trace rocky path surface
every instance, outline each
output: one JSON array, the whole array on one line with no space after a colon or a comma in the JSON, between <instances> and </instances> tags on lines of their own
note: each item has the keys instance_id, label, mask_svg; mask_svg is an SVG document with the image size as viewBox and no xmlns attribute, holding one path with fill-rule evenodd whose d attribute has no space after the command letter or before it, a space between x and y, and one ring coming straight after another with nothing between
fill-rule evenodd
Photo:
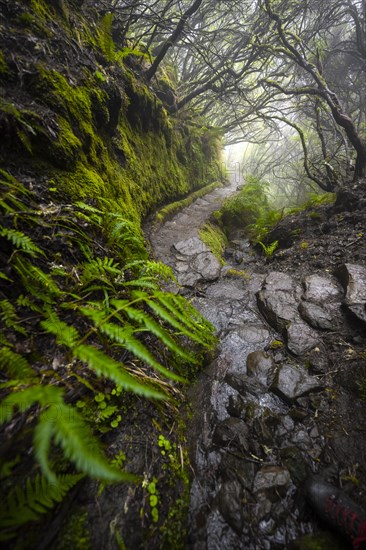
<instances>
[{"instance_id":1,"label":"rocky path surface","mask_svg":"<svg viewBox=\"0 0 366 550\"><path fill-rule=\"evenodd\" d=\"M263 262L260 269L249 254L247 242L236 243L237 251L247 272L244 276L222 267L198 237L198 229L225 197L233 192L233 187L217 190L196 202L151 234L151 242L157 258L172 266L185 294L192 297L194 305L216 326L220 340L220 351L214 363L203 373L190 394L196 415L190 434L194 475L191 488L190 531L190 549L238 549L255 550L285 548L307 548L308 539L318 522L306 504L301 488L309 473L331 465L352 476L352 468L365 461L365 444L360 442L360 435L365 435L363 403L356 403L347 391L333 384L332 372L334 368L325 348L327 338L351 333L345 308L363 320L366 297L366 270L362 266L344 265L335 277L327 272L301 274L272 271ZM322 548L348 548L346 544L326 532Z\"/></svg>"}]
</instances>

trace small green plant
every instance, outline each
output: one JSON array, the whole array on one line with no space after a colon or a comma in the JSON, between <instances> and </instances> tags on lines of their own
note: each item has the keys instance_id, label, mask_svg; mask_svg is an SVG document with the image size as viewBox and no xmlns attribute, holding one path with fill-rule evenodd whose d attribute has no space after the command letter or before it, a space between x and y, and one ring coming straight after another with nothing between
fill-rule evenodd
<instances>
[{"instance_id":1,"label":"small green plant","mask_svg":"<svg viewBox=\"0 0 366 550\"><path fill-rule=\"evenodd\" d=\"M302 241L300 244L300 248L304 250L305 250L309 247L309 243L306 241Z\"/></svg>"},{"instance_id":2,"label":"small green plant","mask_svg":"<svg viewBox=\"0 0 366 550\"><path fill-rule=\"evenodd\" d=\"M238 277L243 279L246 280L250 279L250 275L244 270L240 270L232 268L230 268L226 273L227 276L230 277Z\"/></svg>"},{"instance_id":3,"label":"small green plant","mask_svg":"<svg viewBox=\"0 0 366 550\"><path fill-rule=\"evenodd\" d=\"M204 242L219 261L222 265L226 264L223 258L223 253L228 243L226 236L220 228L220 227L209 222L200 229L199 234L200 239Z\"/></svg>"},{"instance_id":4,"label":"small green plant","mask_svg":"<svg viewBox=\"0 0 366 550\"><path fill-rule=\"evenodd\" d=\"M265 245L263 242L259 241L258 244L260 244L264 252L266 257L268 258L272 256L278 247L279 243L277 240L268 245Z\"/></svg>"},{"instance_id":5,"label":"small green plant","mask_svg":"<svg viewBox=\"0 0 366 550\"><path fill-rule=\"evenodd\" d=\"M270 344L270 348L273 349L279 349L284 347L284 342L280 340L273 340Z\"/></svg>"},{"instance_id":6,"label":"small green plant","mask_svg":"<svg viewBox=\"0 0 366 550\"><path fill-rule=\"evenodd\" d=\"M151 482L150 481L147 485L147 490L149 497L149 504L151 512L151 515L153 523L157 523L159 519L158 505L159 501L159 493L156 486L158 480L154 477Z\"/></svg>"}]
</instances>

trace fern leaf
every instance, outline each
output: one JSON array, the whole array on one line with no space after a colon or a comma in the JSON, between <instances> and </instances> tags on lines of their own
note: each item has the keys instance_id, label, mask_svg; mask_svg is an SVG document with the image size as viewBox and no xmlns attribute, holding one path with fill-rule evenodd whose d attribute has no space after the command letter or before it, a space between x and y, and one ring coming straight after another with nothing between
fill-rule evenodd
<instances>
[{"instance_id":1,"label":"fern leaf","mask_svg":"<svg viewBox=\"0 0 366 550\"><path fill-rule=\"evenodd\" d=\"M18 257L14 261L14 267L21 277L24 285L30 293L42 298L46 302L52 302L51 297L53 295L59 295L62 293L53 279L39 268L33 265L28 261L22 258ZM43 294L39 294L40 290L42 290Z\"/></svg>"},{"instance_id":2,"label":"fern leaf","mask_svg":"<svg viewBox=\"0 0 366 550\"><path fill-rule=\"evenodd\" d=\"M130 281L123 282L123 286L137 287L153 289L154 290L158 290L158 285L156 281L156 278L152 277L142 277L138 279L134 279Z\"/></svg>"},{"instance_id":3,"label":"fern leaf","mask_svg":"<svg viewBox=\"0 0 366 550\"><path fill-rule=\"evenodd\" d=\"M30 379L35 377L35 373L24 358L7 347L0 348L0 370L6 373L6 375L12 378L19 380L23 380Z\"/></svg>"},{"instance_id":4,"label":"fern leaf","mask_svg":"<svg viewBox=\"0 0 366 550\"><path fill-rule=\"evenodd\" d=\"M104 409L98 410L98 414L99 420L106 420L112 416L118 409L118 407L116 406L108 406Z\"/></svg>"},{"instance_id":5,"label":"fern leaf","mask_svg":"<svg viewBox=\"0 0 366 550\"><path fill-rule=\"evenodd\" d=\"M124 327L111 323L104 323L98 326L100 331L110 337L113 341L117 342L140 359L170 379L180 381L184 381L184 379L170 371L158 362L149 350L145 347L143 343L136 338L133 334L134 331L132 327Z\"/></svg>"},{"instance_id":6,"label":"fern leaf","mask_svg":"<svg viewBox=\"0 0 366 550\"><path fill-rule=\"evenodd\" d=\"M0 504L0 528L16 528L30 521L36 520L50 509L56 504L62 501L69 490L84 477L84 474L68 475L59 476L54 482L51 482L38 473L33 479L27 478L25 489L18 486L12 490Z\"/></svg>"},{"instance_id":7,"label":"fern leaf","mask_svg":"<svg viewBox=\"0 0 366 550\"><path fill-rule=\"evenodd\" d=\"M104 213L99 209L97 208L87 204L81 201L77 201L79 202L74 203L78 208L89 213L93 213L101 215Z\"/></svg>"},{"instance_id":8,"label":"fern leaf","mask_svg":"<svg viewBox=\"0 0 366 550\"><path fill-rule=\"evenodd\" d=\"M1 312L0 317L2 321L4 321L6 327L11 328L17 332L27 336L27 332L24 327L21 326L15 309L13 305L9 300L5 299L0 301L0 308Z\"/></svg>"},{"instance_id":9,"label":"fern leaf","mask_svg":"<svg viewBox=\"0 0 366 550\"><path fill-rule=\"evenodd\" d=\"M5 275L5 274L0 271L0 279L7 280L5 281L13 282L12 279L11 279Z\"/></svg>"},{"instance_id":10,"label":"fern leaf","mask_svg":"<svg viewBox=\"0 0 366 550\"><path fill-rule=\"evenodd\" d=\"M136 481L137 477L129 473L118 470L110 464L103 454L100 447L99 442L90 429L85 423L75 408L62 402L58 407L58 413L54 418L50 418L46 411L41 414L40 423L43 427L39 433L42 435L44 429L47 436L51 432L55 442L61 446L66 457L72 461L80 471L92 477L112 482L119 481ZM36 441L42 440L39 436Z\"/></svg>"},{"instance_id":11,"label":"fern leaf","mask_svg":"<svg viewBox=\"0 0 366 550\"><path fill-rule=\"evenodd\" d=\"M141 383L127 372L122 364L116 361L101 351L89 345L81 345L76 348L73 351L74 356L84 362L99 375L110 379L125 389L137 394L157 399L161 399L166 398L166 395L156 390L152 387L146 384Z\"/></svg>"},{"instance_id":12,"label":"fern leaf","mask_svg":"<svg viewBox=\"0 0 366 550\"><path fill-rule=\"evenodd\" d=\"M190 362L196 363L197 361L192 354L186 351L174 341L167 331L160 325L148 314L131 306L127 305L130 303L125 300L119 300L115 299L110 302L119 310L121 310L126 313L131 320L136 321L141 328L144 328L156 336L173 352L179 355Z\"/></svg>"},{"instance_id":13,"label":"fern leaf","mask_svg":"<svg viewBox=\"0 0 366 550\"><path fill-rule=\"evenodd\" d=\"M44 255L44 252L36 246L30 238L23 233L19 231L13 229L3 228L1 232L0 231L0 236L7 238L17 248L23 251L28 253L33 256L40 254Z\"/></svg>"},{"instance_id":14,"label":"fern leaf","mask_svg":"<svg viewBox=\"0 0 366 550\"><path fill-rule=\"evenodd\" d=\"M63 390L54 386L48 386L33 386L13 393L5 397L0 404L0 424L1 424L10 420L14 414L14 409L17 407L22 414L37 402L42 406L49 406L50 404L58 406L63 403Z\"/></svg>"},{"instance_id":15,"label":"fern leaf","mask_svg":"<svg viewBox=\"0 0 366 550\"><path fill-rule=\"evenodd\" d=\"M214 326L206 320L183 296L173 294L165 292L155 292L154 295L178 320L188 327L198 336L200 343L209 347L215 344L216 339L214 335Z\"/></svg>"},{"instance_id":16,"label":"fern leaf","mask_svg":"<svg viewBox=\"0 0 366 550\"><path fill-rule=\"evenodd\" d=\"M56 337L56 342L61 345L65 345L70 348L75 347L77 343L80 338L78 331L73 327L64 322L59 319L55 312L48 312L48 319L41 321L41 325L46 331L55 335Z\"/></svg>"}]
</instances>

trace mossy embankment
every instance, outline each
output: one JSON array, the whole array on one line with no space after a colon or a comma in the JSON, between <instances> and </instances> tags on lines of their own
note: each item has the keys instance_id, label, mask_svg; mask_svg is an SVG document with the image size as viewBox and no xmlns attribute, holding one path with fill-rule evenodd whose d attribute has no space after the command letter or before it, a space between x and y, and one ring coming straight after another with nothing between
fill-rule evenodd
<instances>
[{"instance_id":1,"label":"mossy embankment","mask_svg":"<svg viewBox=\"0 0 366 550\"><path fill-rule=\"evenodd\" d=\"M3 91L0 107L0 130L3 137L0 148L1 163L21 181L22 170L42 178L46 197L52 188L52 200L99 199L110 199L129 217L139 220L161 205L184 196L219 178L219 139L208 130L187 125L184 121L170 118L159 99L132 71L133 56L125 56L121 60L111 38L106 18L87 19L65 2L57 9L57 3L38 0L3 3L7 27L2 23L2 41L0 53L0 81Z\"/></svg>"},{"instance_id":2,"label":"mossy embankment","mask_svg":"<svg viewBox=\"0 0 366 550\"><path fill-rule=\"evenodd\" d=\"M138 547L142 544L185 546L189 475L182 410L186 404L184 380L190 380L215 345L212 329L185 300L161 290L162 282L172 276L167 267L149 260L141 230L141 221L158 207L184 197L220 178L220 141L214 132L169 116L160 100L138 75L147 58L119 50L111 38L111 16L80 11L79 0L27 0L10 2L0 0L0 164L1 213L0 236L0 364L2 380L0 418L3 444L0 456L1 498L0 539L11 548L63 548ZM123 471L138 475L138 483L109 485L110 481L123 478ZM82 477L83 499L74 501ZM51 406L62 412L50 418Z\"/></svg>"}]
</instances>

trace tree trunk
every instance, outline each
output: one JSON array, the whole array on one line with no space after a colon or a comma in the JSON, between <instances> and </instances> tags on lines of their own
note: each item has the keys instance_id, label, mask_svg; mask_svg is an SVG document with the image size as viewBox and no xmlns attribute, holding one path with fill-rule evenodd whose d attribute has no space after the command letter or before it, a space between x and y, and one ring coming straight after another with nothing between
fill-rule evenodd
<instances>
[{"instance_id":1,"label":"tree trunk","mask_svg":"<svg viewBox=\"0 0 366 550\"><path fill-rule=\"evenodd\" d=\"M175 29L169 38L165 42L150 68L145 72L145 78L149 81L155 74L159 66L169 49L171 47L175 44L182 33L187 20L198 10L201 5L203 0L195 0L192 5L185 11L178 23Z\"/></svg>"}]
</instances>

